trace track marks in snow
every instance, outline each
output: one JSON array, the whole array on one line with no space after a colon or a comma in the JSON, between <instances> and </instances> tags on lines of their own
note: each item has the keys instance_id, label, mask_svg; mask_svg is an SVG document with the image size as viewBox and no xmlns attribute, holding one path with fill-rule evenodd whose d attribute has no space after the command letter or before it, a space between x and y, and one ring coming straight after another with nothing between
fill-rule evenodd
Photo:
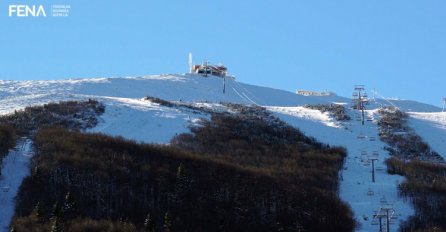
<instances>
[{"instance_id":1,"label":"track marks in snow","mask_svg":"<svg viewBox=\"0 0 446 232\"><path fill-rule=\"evenodd\" d=\"M340 192L340 197L351 206L357 221L362 225L357 231L378 231L378 226L371 224L374 212L383 204L384 200L395 208L398 218L391 227L391 231L397 231L399 223L413 214L413 210L410 204L397 196L397 185L403 181L404 177L396 175L387 175L386 168L384 162L388 157L388 153L383 149L385 145L379 140L378 129L377 125L372 122L367 121L363 127L359 121L354 120L347 122L337 122L326 114L321 113L320 111L307 109L303 107L267 107L277 116L291 125L299 129L307 135L311 136L324 143L346 147L348 152L344 169L341 173ZM375 163L377 168L375 184L371 179L371 166L363 162L362 151L366 151L370 156L375 150L378 154L379 160ZM375 117L375 111L367 111L368 117ZM369 190L373 191L373 195L368 195ZM357 138L361 134L362 139ZM375 139L371 141L372 136Z\"/></svg>"},{"instance_id":2,"label":"track marks in snow","mask_svg":"<svg viewBox=\"0 0 446 232\"><path fill-rule=\"evenodd\" d=\"M17 144L16 148L11 150L8 154L3 160L3 162L1 170L2 174L0 178L0 230L5 231L9 231L8 228L15 211L15 198L18 192L20 186L24 178L30 174L29 167L30 159L33 155L31 148L32 144L30 140L21 139Z\"/></svg>"}]
</instances>

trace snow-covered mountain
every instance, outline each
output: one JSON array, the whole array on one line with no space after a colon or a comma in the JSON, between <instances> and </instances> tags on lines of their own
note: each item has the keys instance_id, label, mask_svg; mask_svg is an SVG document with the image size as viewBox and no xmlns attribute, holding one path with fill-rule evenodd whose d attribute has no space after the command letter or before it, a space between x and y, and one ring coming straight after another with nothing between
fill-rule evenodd
<instances>
[{"instance_id":1,"label":"snow-covered mountain","mask_svg":"<svg viewBox=\"0 0 446 232\"><path fill-rule=\"evenodd\" d=\"M441 113L438 107L407 100L392 100L378 99L369 106L366 114L372 120L363 125L355 120L344 122L337 121L330 114L302 107L306 104L337 104L350 105L351 99L339 96L302 96L291 92L241 83L231 79L226 80L226 90L223 94L223 80L218 77L203 77L195 75L158 75L140 77L80 79L55 81L0 81L0 114L6 114L25 107L64 100L72 100L95 99L104 103L107 111L100 117L100 122L92 131L114 135L149 143L168 143L174 135L189 131L189 126L195 123L201 118L208 118L208 114L179 107L170 107L143 100L144 96L149 96L176 102L222 111L228 110L219 102L229 102L264 106L281 119L298 128L306 134L331 145L340 145L347 148L348 155L342 175L340 195L343 200L350 204L357 220L362 224L360 230L365 231L378 230L371 222L373 213L382 204L391 204L396 210L397 220L391 231L396 231L398 222L413 214L413 210L407 202L397 196L397 185L404 177L387 174L384 163L389 154L384 150L385 144L379 140L377 123L377 108L386 105L394 105L410 114L409 124L433 149L446 159L446 150L443 144L446 132L446 113ZM364 151L379 154L377 164L376 183L371 182L371 168L369 164L364 163L361 156ZM8 225L11 215L0 207L1 226ZM349 109L348 114L355 118L356 111ZM4 165L13 165L15 160L6 160Z\"/></svg>"}]
</instances>

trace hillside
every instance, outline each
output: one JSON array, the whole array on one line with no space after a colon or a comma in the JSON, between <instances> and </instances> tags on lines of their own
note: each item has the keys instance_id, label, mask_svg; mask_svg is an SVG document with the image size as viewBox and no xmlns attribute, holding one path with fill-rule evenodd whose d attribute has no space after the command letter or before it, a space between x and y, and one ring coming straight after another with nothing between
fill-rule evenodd
<instances>
[{"instance_id":1,"label":"hillside","mask_svg":"<svg viewBox=\"0 0 446 232\"><path fill-rule=\"evenodd\" d=\"M398 185L405 180L403 176L387 174L385 162L389 155L385 147L389 145L379 140L379 128L377 124L380 117L377 109L382 106L396 105L403 111L410 111L408 123L432 148L442 156L446 156L443 139L446 132L444 116L437 107L408 100L388 100L379 99L370 105L366 113L370 119L363 127L356 119L357 113L349 108L350 99L338 96L314 97L301 96L290 92L245 84L232 80L227 81L226 94L222 92L223 83L220 78L183 75L158 75L141 77L81 79L75 80L47 81L0 81L0 114L11 113L29 106L61 101L94 99L105 105L105 111L99 118L98 124L87 131L99 132L114 136L119 136L139 142L169 144L174 136L190 132L190 127L200 126L201 119L211 119L213 113L233 113L234 109L223 102L263 106L275 116L297 128L305 134L332 146L344 146L347 150L347 156L340 176L339 189L339 197L350 206L359 225L357 231L367 231L378 230L373 220L373 213L384 204L392 205L396 213L390 231L396 231L400 223L415 213L410 203L398 195ZM337 121L332 114L304 107L305 105L328 104L333 103L345 105L348 115L353 119L349 121ZM371 182L370 163L364 161L373 153L377 153L376 170L376 183ZM143 98L147 96L154 97L170 102L167 104ZM11 215L1 217L3 226L7 225Z\"/></svg>"}]
</instances>

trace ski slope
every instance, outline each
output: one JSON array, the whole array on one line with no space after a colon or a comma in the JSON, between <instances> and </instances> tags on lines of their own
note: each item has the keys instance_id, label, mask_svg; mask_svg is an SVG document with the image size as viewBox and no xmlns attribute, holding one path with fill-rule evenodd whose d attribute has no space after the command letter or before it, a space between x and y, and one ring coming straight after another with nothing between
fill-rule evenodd
<instances>
[{"instance_id":1,"label":"ski slope","mask_svg":"<svg viewBox=\"0 0 446 232\"><path fill-rule=\"evenodd\" d=\"M376 120L362 125L358 121L338 122L328 114L305 108L304 104L344 104L348 107L351 99L338 96L328 96L318 97L297 95L291 92L241 83L231 79L226 80L226 93L223 93L223 82L221 78L211 76L207 78L195 75L159 75L135 77L78 79L54 81L0 81L0 116L32 105L37 105L64 100L78 100L95 99L103 103L106 107L105 113L101 116L97 126L89 130L127 138L142 142L167 144L175 134L188 132L191 125L195 125L202 118L210 118L209 114L192 110L185 107L169 107L143 100L146 95L180 103L185 103L220 111L228 111L220 102L228 102L260 105L265 107L283 120L303 131L307 135L312 136L325 143L347 147L348 153L340 187L340 197L350 205L360 225L359 231L377 231L377 226L372 224L374 211L384 204L394 207L397 218L392 220L395 224L391 226L391 231L396 231L400 221L413 214L413 210L408 203L397 197L397 184L403 181L402 177L386 174L384 162L388 155L382 148L386 145L379 141L376 108L387 105L394 105L405 111L411 111L409 124L418 133L440 154L445 155L444 138L446 126L446 113L435 113L441 110L434 106L407 100L394 100L376 99L368 108L367 114ZM19 184L28 171L26 160L16 163L8 161L9 155L4 161L4 165L12 165L20 172L7 175ZM374 152L378 152L376 164L376 183L371 182L371 166L364 161L368 157L372 157ZM0 208L13 209L14 190L1 199ZM8 225L10 218L9 213L0 213L0 224L3 228ZM355 119L355 111L349 110L349 114Z\"/></svg>"},{"instance_id":2,"label":"ski slope","mask_svg":"<svg viewBox=\"0 0 446 232\"><path fill-rule=\"evenodd\" d=\"M430 112L408 112L409 118L408 122L410 126L416 133L422 137L424 141L428 143L431 148L442 156L446 161L446 112L436 112L438 113Z\"/></svg>"},{"instance_id":3,"label":"ski slope","mask_svg":"<svg viewBox=\"0 0 446 232\"><path fill-rule=\"evenodd\" d=\"M31 150L32 145L31 141L26 139L21 139L15 148L9 151L8 155L4 158L1 170L3 175L0 178L0 231L9 231L9 225L14 213L15 208L14 203L15 196L17 195L18 191L23 179L30 174L29 165L30 159L33 155L32 148Z\"/></svg>"},{"instance_id":4,"label":"ski slope","mask_svg":"<svg viewBox=\"0 0 446 232\"><path fill-rule=\"evenodd\" d=\"M146 142L164 144L169 143L173 136L177 134L189 132L189 126L194 125L202 118L209 118L209 115L184 109L178 109L164 106L141 99L136 99L109 97L102 97L97 99L106 104L106 111L100 118L100 123L95 127L88 131L93 132L100 132L115 136L120 136L140 142Z\"/></svg>"},{"instance_id":5,"label":"ski slope","mask_svg":"<svg viewBox=\"0 0 446 232\"><path fill-rule=\"evenodd\" d=\"M320 141L329 144L342 146L347 148L348 154L344 168L341 175L342 179L340 186L340 197L350 205L356 217L361 226L357 231L379 231L378 225L373 225L373 216L380 207L391 205L395 210L395 214L396 218L392 221L391 231L397 231L399 223L413 214L413 209L402 199L397 197L397 184L404 180L401 176L387 174L384 162L388 157L387 152L382 148L386 145L379 141L378 128L375 122L366 122L365 126L358 121L338 122L326 113L301 107L267 107L277 116L288 123L298 128L307 135L314 137ZM377 158L375 165L376 171L374 184L372 181L371 168L370 163L365 162L369 158ZM367 115L373 118L377 119L377 114L376 110L367 111ZM353 119L355 112L350 111L350 113ZM374 156L374 151L379 154Z\"/></svg>"}]
</instances>

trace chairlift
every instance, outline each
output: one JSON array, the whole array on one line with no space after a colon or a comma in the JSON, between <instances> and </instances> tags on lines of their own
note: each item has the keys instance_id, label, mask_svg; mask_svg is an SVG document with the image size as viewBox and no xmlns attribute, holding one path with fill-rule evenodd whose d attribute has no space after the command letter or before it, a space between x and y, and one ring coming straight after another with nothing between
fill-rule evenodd
<instances>
[{"instance_id":1,"label":"chairlift","mask_svg":"<svg viewBox=\"0 0 446 232\"><path fill-rule=\"evenodd\" d=\"M373 137L368 138L371 140L369 141L376 141L376 139L377 138Z\"/></svg>"},{"instance_id":2,"label":"chairlift","mask_svg":"<svg viewBox=\"0 0 446 232\"><path fill-rule=\"evenodd\" d=\"M378 225L379 224L377 220L375 219L371 221L371 225Z\"/></svg>"},{"instance_id":3,"label":"chairlift","mask_svg":"<svg viewBox=\"0 0 446 232\"><path fill-rule=\"evenodd\" d=\"M4 186L3 188L2 186L2 191L5 192L9 192L9 187L8 186Z\"/></svg>"},{"instance_id":4,"label":"chairlift","mask_svg":"<svg viewBox=\"0 0 446 232\"><path fill-rule=\"evenodd\" d=\"M373 191L369 188L368 192L367 190L367 195L369 196L373 196L374 195L374 191Z\"/></svg>"},{"instance_id":5,"label":"chairlift","mask_svg":"<svg viewBox=\"0 0 446 232\"><path fill-rule=\"evenodd\" d=\"M386 198L385 197L384 195L380 200L380 203L385 204L387 204L388 203Z\"/></svg>"}]
</instances>

